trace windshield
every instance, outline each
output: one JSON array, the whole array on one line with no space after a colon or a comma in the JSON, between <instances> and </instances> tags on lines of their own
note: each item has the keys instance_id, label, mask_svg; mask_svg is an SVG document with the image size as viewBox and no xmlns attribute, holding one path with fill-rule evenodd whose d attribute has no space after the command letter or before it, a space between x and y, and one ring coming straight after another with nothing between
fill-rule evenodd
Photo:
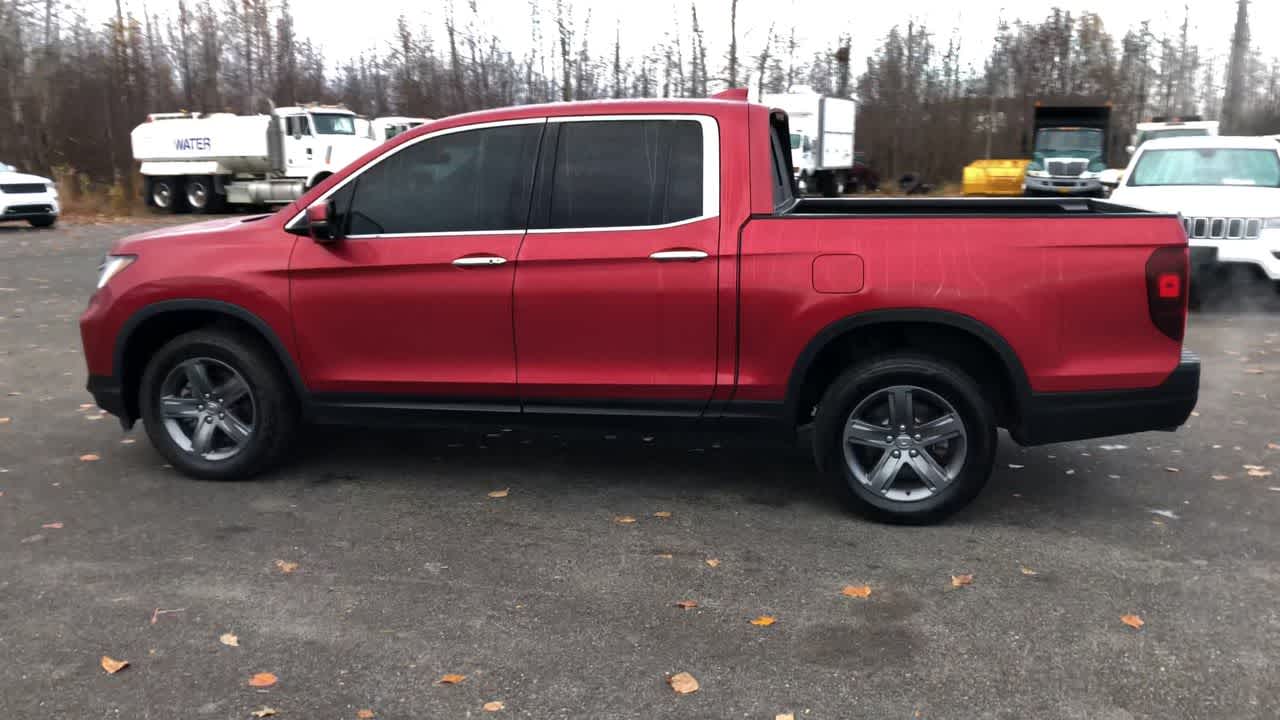
<instances>
[{"instance_id":1,"label":"windshield","mask_svg":"<svg viewBox=\"0 0 1280 720\"><path fill-rule=\"evenodd\" d=\"M1103 146L1103 134L1101 130L1084 128L1073 128L1069 129L1049 129L1041 130L1037 133L1035 147L1036 152L1048 154L1053 153L1098 154L1102 152Z\"/></svg>"},{"instance_id":2,"label":"windshield","mask_svg":"<svg viewBox=\"0 0 1280 720\"><path fill-rule=\"evenodd\" d=\"M790 136L790 146L792 150L801 148L803 136L798 133L792 133Z\"/></svg>"},{"instance_id":3,"label":"windshield","mask_svg":"<svg viewBox=\"0 0 1280 720\"><path fill-rule=\"evenodd\" d=\"M352 115L338 114L316 114L312 113L311 118L316 134L337 135L356 135L355 119Z\"/></svg>"},{"instance_id":4,"label":"windshield","mask_svg":"<svg viewBox=\"0 0 1280 720\"><path fill-rule=\"evenodd\" d=\"M1137 135L1135 145L1140 146L1147 141L1162 138L1182 137L1205 136L1209 135L1207 128L1177 128L1175 129L1165 129L1144 131L1140 131Z\"/></svg>"},{"instance_id":5,"label":"windshield","mask_svg":"<svg viewBox=\"0 0 1280 720\"><path fill-rule=\"evenodd\" d=\"M1280 187L1280 156L1277 152L1263 149L1221 148L1152 149L1142 154L1133 172L1129 185L1136 186L1188 185L1201 186L1247 186Z\"/></svg>"}]
</instances>

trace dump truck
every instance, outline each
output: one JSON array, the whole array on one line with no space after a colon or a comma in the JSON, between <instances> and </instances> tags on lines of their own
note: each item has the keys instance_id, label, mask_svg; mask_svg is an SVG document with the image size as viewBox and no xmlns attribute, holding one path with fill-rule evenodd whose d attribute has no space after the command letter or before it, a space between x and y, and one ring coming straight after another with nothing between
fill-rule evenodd
<instances>
[{"instance_id":1,"label":"dump truck","mask_svg":"<svg viewBox=\"0 0 1280 720\"><path fill-rule=\"evenodd\" d=\"M793 86L788 93L763 94L760 103L785 111L790 119L790 146L797 187L801 193L820 193L829 197L843 194L857 183L854 173L856 102L852 99L822 95L808 86Z\"/></svg>"},{"instance_id":2,"label":"dump truck","mask_svg":"<svg viewBox=\"0 0 1280 720\"><path fill-rule=\"evenodd\" d=\"M1112 103L1088 99L1069 98L1053 101L1037 101L1033 107L1029 154L1032 160L1025 168L1024 195L1066 195L1103 197L1107 193L1098 175L1107 168L1112 154L1113 134L1111 129Z\"/></svg>"},{"instance_id":3,"label":"dump truck","mask_svg":"<svg viewBox=\"0 0 1280 720\"><path fill-rule=\"evenodd\" d=\"M131 132L132 153L145 180L144 189L146 203L163 211L215 212L228 204L269 205L290 203L309 189L380 143L360 128L360 117L344 107L310 104L275 108L266 114L198 113L172 112L152 114Z\"/></svg>"}]
</instances>

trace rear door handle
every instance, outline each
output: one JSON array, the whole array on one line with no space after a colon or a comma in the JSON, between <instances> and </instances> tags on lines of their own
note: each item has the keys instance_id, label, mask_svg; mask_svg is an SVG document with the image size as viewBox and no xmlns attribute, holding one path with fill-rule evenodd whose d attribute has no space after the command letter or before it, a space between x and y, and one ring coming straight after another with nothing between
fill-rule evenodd
<instances>
[{"instance_id":1,"label":"rear door handle","mask_svg":"<svg viewBox=\"0 0 1280 720\"><path fill-rule=\"evenodd\" d=\"M649 258L656 261L695 261L708 257L708 253L700 250L680 249L672 249L655 252L650 254Z\"/></svg>"},{"instance_id":2,"label":"rear door handle","mask_svg":"<svg viewBox=\"0 0 1280 720\"><path fill-rule=\"evenodd\" d=\"M498 256L487 255L485 256L466 256L455 259L451 264L461 267L486 266L495 266L505 264L508 259Z\"/></svg>"}]
</instances>

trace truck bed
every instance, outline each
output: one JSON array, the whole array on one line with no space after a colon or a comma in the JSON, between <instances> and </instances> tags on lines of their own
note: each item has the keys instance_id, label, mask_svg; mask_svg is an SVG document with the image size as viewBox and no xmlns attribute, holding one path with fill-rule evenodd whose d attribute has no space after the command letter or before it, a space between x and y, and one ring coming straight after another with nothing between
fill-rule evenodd
<instances>
[{"instance_id":1,"label":"truck bed","mask_svg":"<svg viewBox=\"0 0 1280 720\"><path fill-rule=\"evenodd\" d=\"M1154 216L1159 215L1130 207L1087 198L920 198L877 197L873 198L800 198L777 214L785 216L896 216L909 215L932 216L1059 216L1063 215Z\"/></svg>"}]
</instances>

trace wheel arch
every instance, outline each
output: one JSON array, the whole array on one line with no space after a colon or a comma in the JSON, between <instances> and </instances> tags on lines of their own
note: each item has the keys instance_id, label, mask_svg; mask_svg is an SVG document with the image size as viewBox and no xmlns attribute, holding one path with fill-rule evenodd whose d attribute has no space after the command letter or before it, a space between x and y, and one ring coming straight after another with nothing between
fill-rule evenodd
<instances>
[{"instance_id":1,"label":"wheel arch","mask_svg":"<svg viewBox=\"0 0 1280 720\"><path fill-rule=\"evenodd\" d=\"M875 310L842 318L827 325L807 344L798 357L790 374L784 411L786 421L796 426L805 424L822 393L836 376L865 353L909 349L933 354L957 364L985 387L990 387L997 394L993 406L1000 424L1007 427L1014 424L1031 392L1030 384L1020 360L1010 344L992 328L970 316L943 310L922 308Z\"/></svg>"},{"instance_id":2,"label":"wheel arch","mask_svg":"<svg viewBox=\"0 0 1280 720\"><path fill-rule=\"evenodd\" d=\"M299 402L305 402L307 397L305 385L296 363L281 339L268 323L246 308L222 301L206 299L178 299L155 303L136 312L125 322L117 336L113 352L113 373L120 384L128 417L139 418L139 385L149 357L165 343L183 333L203 327L219 326L243 333L264 343L287 376Z\"/></svg>"}]
</instances>

